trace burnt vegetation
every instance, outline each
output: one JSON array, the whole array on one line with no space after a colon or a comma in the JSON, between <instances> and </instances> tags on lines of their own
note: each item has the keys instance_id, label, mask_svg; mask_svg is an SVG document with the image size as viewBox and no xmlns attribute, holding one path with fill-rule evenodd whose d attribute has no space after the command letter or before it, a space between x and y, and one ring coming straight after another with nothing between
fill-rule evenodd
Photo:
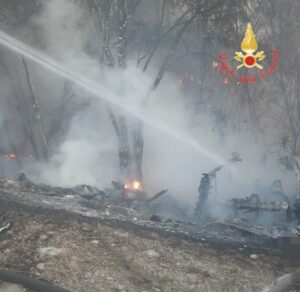
<instances>
[{"instance_id":1,"label":"burnt vegetation","mask_svg":"<svg viewBox=\"0 0 300 292\"><path fill-rule=\"evenodd\" d=\"M146 107L154 91L158 88L166 73L171 72L178 76L178 83L194 105L196 112L210 111L215 117L215 130L221 140L225 139L225 133L231 130L242 130L245 126L255 129L255 136L267 135L268 128L276 126L278 130L272 134L270 151L286 150L287 154L298 155L299 149L298 117L299 81L299 49L297 12L299 4L291 1L286 5L280 1L259 3L246 1L233 1L227 4L223 1L157 1L150 3L143 1L104 1L96 0L75 2L82 10L84 18L88 20L88 29L81 26L87 23L77 23L78 32L85 30L86 36L82 47L88 55L97 60L102 73L101 78L105 78L105 72L114 68L125 70L128 62L134 62L143 74L150 70L153 80L145 94L139 101L141 107ZM36 79L31 70L32 65L29 61L18 59L2 47L1 62L1 73L7 82L2 100L1 134L2 138L1 151L2 158L6 153L15 153L18 166L16 170L26 164L26 157L31 157L35 160L48 160L64 139L72 116L88 107L89 102L80 100L80 94L69 81L57 80L60 85L56 102L52 104L38 93L40 80ZM272 79L254 84L241 86L236 82L216 73L212 68L220 52L238 49L247 21L252 22L256 32L260 37L261 47L278 49L283 57L279 69ZM115 110L107 103L107 111L117 138L119 166L122 180L143 180L144 126L140 120L129 121L127 116ZM1 21L3 29L26 38L31 29L33 34L28 41L39 48L45 48L44 31L31 21L34 14L42 13L43 2L33 1L21 5L16 1L1 5ZM22 138L16 139L15 127Z\"/></svg>"},{"instance_id":2,"label":"burnt vegetation","mask_svg":"<svg viewBox=\"0 0 300 292\"><path fill-rule=\"evenodd\" d=\"M251 265L250 272L267 269L267 260L253 265L258 253L278 264L268 275L268 280L282 274L279 254L293 266L299 264L287 250L294 244L289 239L298 240L300 213L300 2L291 0L231 0L68 0L0 1L0 202L4 216L8 205L9 218L0 223L0 233L6 236L3 246L7 252L0 262L6 268L13 268L7 243L13 240L14 214L19 225L22 217L29 221L27 212L51 228L58 223L50 219L58 214L76 222L81 227L81 220L98 235L103 231L107 237L119 227L129 233L117 237L116 244L109 239L100 249L113 258L103 277L110 274L118 264L126 270L126 285L134 291L220 291L224 283L217 276L201 270L198 262L193 269L200 270L203 284L186 282L182 285L175 281L170 288L165 287L168 279L155 275L155 265L140 272L141 264L130 248L130 235L134 239L135 249L140 236L146 238L145 249L149 244L147 234L158 238L159 245L169 237L168 246L159 246L162 252L173 246L177 250L190 244L194 249L184 257L196 256L200 263L201 246L208 250L206 242L222 253L226 246L225 258L233 253L238 272L242 269L235 249L240 250L244 261ZM76 233L82 244L91 247L91 242L72 229L65 242L69 254L64 254L62 261L50 262L51 272L43 274L64 286L81 292L86 282L81 275L80 264L85 268L93 261L91 252L86 262L81 262L71 250L72 243L82 253L70 237ZM45 57L56 61L48 66L4 43L6 34L43 53ZM3 281L16 282L40 285L40 289L61 289L6 270L0 271ZM196 151L211 162L182 162L176 142L187 147L185 152ZM197 172L198 182L188 188L180 187L180 201L168 188L169 181L186 186L184 177ZM74 279L65 283L60 275L55 274L55 263L61 268L68 266L75 256ZM53 69L57 64L87 82L85 87L74 78L64 78ZM242 280L250 291L261 289L267 284L260 276L258 285L250 284L252 278ZM257 55L241 46L242 39L258 43ZM236 193L224 193L228 184L242 184ZM29 238L23 245L43 247L41 240ZM29 255L24 257L32 274L36 272L36 258L32 264ZM156 158L165 155L175 160L167 167ZM235 277L232 285L238 290L230 290L230 281L225 283L230 291L241 291L242 286ZM54 232L49 238L50 243L56 244L64 238ZM171 117L179 99L183 108L177 117ZM232 171L229 178L219 184L219 175L228 170ZM28 231L38 237L46 230L34 221L38 230ZM288 287L294 286L299 273L291 273ZM251 159L257 160L261 156L260 165L250 171ZM96 274L95 287L89 281L89 291L100 291ZM258 176L262 169L272 181L264 182ZM122 239L132 259L120 252ZM180 271L175 269L173 274L165 273L163 266L159 269L174 280ZM243 179L248 176L253 188L244 188ZM249 173L241 173L240 165L249 163ZM215 148L222 154L231 148L221 163ZM167 182L159 175L167 170L171 179ZM176 170L180 167L189 169L178 178ZM251 62L258 62L256 69L246 64L247 55ZM148 257L159 258L156 252L149 248ZM106 289L128 290L113 287L106 281ZM261 150L251 152L251 142ZM116 254L109 244L114 244L120 249ZM198 133L196 141L190 138L189 133ZM171 136L166 150L164 136ZM215 145L203 147L210 138ZM154 139L152 128L161 133ZM208 277L212 287L205 285ZM146 167L152 161L153 170ZM178 251L178 262L183 263ZM284 179L277 176L284 172ZM23 204L26 210L20 213ZM48 174L49 180L43 181Z\"/></svg>"}]
</instances>

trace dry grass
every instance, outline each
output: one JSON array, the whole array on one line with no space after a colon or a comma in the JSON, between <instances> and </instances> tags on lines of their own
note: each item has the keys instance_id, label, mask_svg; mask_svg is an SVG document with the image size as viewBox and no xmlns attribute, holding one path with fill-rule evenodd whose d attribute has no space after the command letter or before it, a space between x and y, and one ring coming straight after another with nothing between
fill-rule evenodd
<instances>
[{"instance_id":1,"label":"dry grass","mask_svg":"<svg viewBox=\"0 0 300 292\"><path fill-rule=\"evenodd\" d=\"M75 292L128 291L132 292L161 291L169 292L194 291L260 291L282 272L278 268L278 258L274 257L261 255L255 261L235 250L229 251L216 250L208 245L191 242L173 237L165 238L156 233L148 232L146 237L138 233L95 224L81 223L63 218L52 218L36 214L25 214L16 218L13 228L10 233L6 234L5 243L0 246L1 252L9 247L10 253L0 258L0 265L7 267L26 271L33 274L39 273L39 276ZM56 257L41 259L38 252L40 248L51 246L64 249L64 253ZM37 263L45 263L45 268L43 272L37 270Z\"/></svg>"}]
</instances>

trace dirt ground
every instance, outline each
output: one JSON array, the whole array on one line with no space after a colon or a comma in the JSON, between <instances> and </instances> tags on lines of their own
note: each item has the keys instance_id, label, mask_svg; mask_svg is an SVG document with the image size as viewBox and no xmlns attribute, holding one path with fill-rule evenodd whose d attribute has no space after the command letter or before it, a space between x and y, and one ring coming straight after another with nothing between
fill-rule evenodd
<instances>
[{"instance_id":1,"label":"dirt ground","mask_svg":"<svg viewBox=\"0 0 300 292\"><path fill-rule=\"evenodd\" d=\"M2 205L2 213L5 212L12 224L9 230L0 234L0 268L23 272L32 277L45 279L72 291L88 292L101 291L131 291L135 292L150 291L214 291L261 291L263 287L268 286L274 279L283 274L279 255L250 250L246 246L232 247L213 246L204 239L199 242L137 228L118 228L115 224L111 225L98 219L87 219L57 211L48 212L27 208L9 208ZM40 250L45 247L54 247L58 249L57 256L42 256Z\"/></svg>"}]
</instances>

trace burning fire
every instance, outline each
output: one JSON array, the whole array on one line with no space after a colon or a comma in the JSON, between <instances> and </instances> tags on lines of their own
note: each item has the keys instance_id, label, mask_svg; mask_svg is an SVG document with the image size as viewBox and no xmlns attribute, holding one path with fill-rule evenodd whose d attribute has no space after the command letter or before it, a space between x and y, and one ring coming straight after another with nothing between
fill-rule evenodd
<instances>
[{"instance_id":1,"label":"burning fire","mask_svg":"<svg viewBox=\"0 0 300 292\"><path fill-rule=\"evenodd\" d=\"M17 159L17 155L16 154L12 152L8 152L8 153L3 154L4 159L9 160L15 160ZM24 159L29 160L33 159L33 155L31 154L24 156L21 157Z\"/></svg>"},{"instance_id":2,"label":"burning fire","mask_svg":"<svg viewBox=\"0 0 300 292\"><path fill-rule=\"evenodd\" d=\"M224 86L225 85L228 85L230 82L228 78L226 77L223 81Z\"/></svg>"},{"instance_id":3,"label":"burning fire","mask_svg":"<svg viewBox=\"0 0 300 292\"><path fill-rule=\"evenodd\" d=\"M186 74L188 73L185 74L179 78L178 78L176 82L177 82L178 85L188 84L190 82L194 82L195 80L195 76L192 74Z\"/></svg>"},{"instance_id":4,"label":"burning fire","mask_svg":"<svg viewBox=\"0 0 300 292\"><path fill-rule=\"evenodd\" d=\"M219 65L219 63L215 61L213 61L212 66L212 68L217 68Z\"/></svg>"},{"instance_id":5,"label":"burning fire","mask_svg":"<svg viewBox=\"0 0 300 292\"><path fill-rule=\"evenodd\" d=\"M14 153L6 153L5 155L4 153L4 158L7 160L15 160L16 158L16 154Z\"/></svg>"},{"instance_id":6,"label":"burning fire","mask_svg":"<svg viewBox=\"0 0 300 292\"><path fill-rule=\"evenodd\" d=\"M183 83L182 79L178 79L177 82L177 84L182 85Z\"/></svg>"},{"instance_id":7,"label":"burning fire","mask_svg":"<svg viewBox=\"0 0 300 292\"><path fill-rule=\"evenodd\" d=\"M139 180L134 180L129 182L128 182L124 184L124 186L125 190L132 191L142 191L142 186L141 182L137 181Z\"/></svg>"}]
</instances>

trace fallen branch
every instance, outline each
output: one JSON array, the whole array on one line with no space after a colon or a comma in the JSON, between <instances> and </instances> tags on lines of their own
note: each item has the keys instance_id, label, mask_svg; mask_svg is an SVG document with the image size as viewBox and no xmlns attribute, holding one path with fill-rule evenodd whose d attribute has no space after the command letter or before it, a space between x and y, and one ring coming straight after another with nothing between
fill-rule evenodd
<instances>
[{"instance_id":1,"label":"fallen branch","mask_svg":"<svg viewBox=\"0 0 300 292\"><path fill-rule=\"evenodd\" d=\"M147 204L152 202L160 197L165 194L168 190L162 190L162 191L158 193L154 196L146 201Z\"/></svg>"},{"instance_id":2,"label":"fallen branch","mask_svg":"<svg viewBox=\"0 0 300 292\"><path fill-rule=\"evenodd\" d=\"M31 289L40 292L70 292L70 291L53 285L49 283L43 281L30 278L27 277L19 273L13 271L1 270L0 271L0 280L6 282L11 283L18 284L24 287L25 288Z\"/></svg>"},{"instance_id":3,"label":"fallen branch","mask_svg":"<svg viewBox=\"0 0 300 292\"><path fill-rule=\"evenodd\" d=\"M2 233L4 231L8 230L10 226L10 223L7 223L6 225L0 228L0 233Z\"/></svg>"},{"instance_id":4,"label":"fallen branch","mask_svg":"<svg viewBox=\"0 0 300 292\"><path fill-rule=\"evenodd\" d=\"M44 158L45 158L47 162L49 159L49 147L43 123L41 116L40 103L39 99L36 94L33 85L31 78L31 77L27 63L24 57L22 57L22 61L24 66L27 80L32 100L32 106L34 113L35 121L36 121L39 128L42 141L43 150L44 154Z\"/></svg>"}]
</instances>

